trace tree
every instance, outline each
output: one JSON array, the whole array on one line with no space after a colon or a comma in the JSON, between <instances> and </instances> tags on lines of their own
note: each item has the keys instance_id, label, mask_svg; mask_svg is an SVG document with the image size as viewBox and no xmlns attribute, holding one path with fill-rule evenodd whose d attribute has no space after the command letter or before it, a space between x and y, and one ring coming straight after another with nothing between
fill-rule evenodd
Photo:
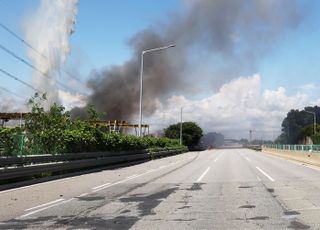
<instances>
[{"instance_id":1,"label":"tree","mask_svg":"<svg viewBox=\"0 0 320 230\"><path fill-rule=\"evenodd\" d=\"M39 152L48 154L53 153L58 153L62 151L64 147L62 139L63 137L63 131L71 126L72 124L70 117L70 113L65 111L64 107L55 103L46 112L41 103L46 99L45 93L44 95L35 94L35 96L30 99L28 103L31 108L31 112L26 116L25 123L26 137L28 140L27 148L29 153L38 154Z\"/></svg>"},{"instance_id":2,"label":"tree","mask_svg":"<svg viewBox=\"0 0 320 230\"><path fill-rule=\"evenodd\" d=\"M200 140L203 135L203 132L201 128L194 122L183 122L182 125L182 131L183 129L182 136L182 141L184 145L188 146L189 149L194 149L198 145ZM179 139L180 137L180 126L181 122L176 124L170 125L168 128L164 129L164 136L173 139Z\"/></svg>"},{"instance_id":3,"label":"tree","mask_svg":"<svg viewBox=\"0 0 320 230\"><path fill-rule=\"evenodd\" d=\"M302 138L310 137L312 140L313 144L319 144L320 142L320 133L319 135L320 129L320 125L317 124L316 127L316 133L314 133L314 124L309 124L311 125L308 125L302 128L300 131Z\"/></svg>"},{"instance_id":4,"label":"tree","mask_svg":"<svg viewBox=\"0 0 320 230\"><path fill-rule=\"evenodd\" d=\"M313 124L313 115L305 112L302 109L301 111L293 109L289 111L287 115L284 119L282 123L282 133L276 140L277 143L286 144L297 144L302 137L303 137L302 128L308 125ZM317 113L316 114L317 120L317 124L319 124L320 114L320 107L316 106L312 107L305 107L304 110Z\"/></svg>"}]
</instances>

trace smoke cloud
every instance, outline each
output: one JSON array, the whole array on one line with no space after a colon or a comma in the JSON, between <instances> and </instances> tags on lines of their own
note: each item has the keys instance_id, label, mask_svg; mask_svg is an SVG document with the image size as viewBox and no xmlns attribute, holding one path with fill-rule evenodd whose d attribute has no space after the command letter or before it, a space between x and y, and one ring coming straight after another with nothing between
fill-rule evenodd
<instances>
[{"instance_id":1,"label":"smoke cloud","mask_svg":"<svg viewBox=\"0 0 320 230\"><path fill-rule=\"evenodd\" d=\"M32 44L35 50L29 49L28 51L28 55L35 67L44 74L39 73L39 71L34 71L33 76L33 83L37 88L43 92L47 92L47 96L48 100L45 106L47 107L54 102L59 102L59 97L57 85L57 80L59 83L60 67L65 61L70 51L69 38L74 30L75 19L77 12L78 0L41 0L41 3L37 10L27 17L24 24L26 41L30 44Z\"/></svg>"},{"instance_id":2,"label":"smoke cloud","mask_svg":"<svg viewBox=\"0 0 320 230\"><path fill-rule=\"evenodd\" d=\"M190 95L198 81L210 83L212 88L217 88L230 79L240 75L246 71L254 71L257 62L279 37L287 30L295 27L299 23L301 16L295 1L287 0L279 1L251 0L247 1L235 0L206 0L188 1L184 0L182 12L168 15L167 20L149 27L135 34L128 42L133 51L132 58L121 65L108 67L101 70L94 71L88 83L88 87L92 89L92 94L88 99L88 103L94 104L99 111L106 112L108 119L124 119L129 120L136 119L139 106L139 72L141 51L170 44L176 44L175 48L170 49L145 55L144 78L144 101L143 106L144 116L150 116L156 111L158 102L165 99L178 92ZM76 108L73 112L75 116L83 113L82 108ZM199 75L210 69L210 77Z\"/></svg>"}]
</instances>

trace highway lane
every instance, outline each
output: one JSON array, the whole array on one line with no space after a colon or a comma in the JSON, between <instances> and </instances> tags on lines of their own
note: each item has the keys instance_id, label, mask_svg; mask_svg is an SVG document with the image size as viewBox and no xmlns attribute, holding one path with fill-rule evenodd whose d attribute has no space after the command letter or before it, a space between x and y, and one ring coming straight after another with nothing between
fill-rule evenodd
<instances>
[{"instance_id":1,"label":"highway lane","mask_svg":"<svg viewBox=\"0 0 320 230\"><path fill-rule=\"evenodd\" d=\"M320 172L318 168L310 168L304 165L246 149L226 149L200 152L191 152L176 156L161 159L121 169L104 171L80 176L68 179L0 193L1 209L0 217L2 221L0 227L4 229L45 229L147 229L320 229Z\"/></svg>"}]
</instances>

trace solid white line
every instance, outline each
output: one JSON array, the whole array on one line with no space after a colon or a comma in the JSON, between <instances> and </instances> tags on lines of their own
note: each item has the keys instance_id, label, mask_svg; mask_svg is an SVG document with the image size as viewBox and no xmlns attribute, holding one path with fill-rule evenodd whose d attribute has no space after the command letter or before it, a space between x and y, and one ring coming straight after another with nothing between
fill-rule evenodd
<instances>
[{"instance_id":1,"label":"solid white line","mask_svg":"<svg viewBox=\"0 0 320 230\"><path fill-rule=\"evenodd\" d=\"M127 177L128 179L133 178L137 176L138 176L138 174L134 174L134 175Z\"/></svg>"},{"instance_id":2,"label":"solid white line","mask_svg":"<svg viewBox=\"0 0 320 230\"><path fill-rule=\"evenodd\" d=\"M92 188L93 192L96 192L110 187L115 185L120 184L138 177L145 175L169 166L169 165L167 166L161 166L161 167L157 169L153 169L149 170L146 172L139 175L137 175L134 177L130 177L126 179L116 182L111 184L109 183ZM20 219L34 214L58 205L61 205L71 201L75 199L76 198L72 198L68 200L67 200L57 203L55 203L49 206L33 211L23 215L17 218L18 219ZM203 175L198 180L200 179L201 180L210 168L210 166ZM90 194L88 193L84 193L77 197L81 197ZM15 189L3 191L4 192L8 192L10 191L22 189L23 188L18 188L20 189ZM32 187L35 185L30 185L32 186L26 186L28 187ZM72 179L70 178L65 178L68 179ZM48 205L49 203L45 204Z\"/></svg>"},{"instance_id":3,"label":"solid white line","mask_svg":"<svg viewBox=\"0 0 320 230\"><path fill-rule=\"evenodd\" d=\"M25 212L29 211L39 208L49 205L59 202L64 200L66 199L61 198L63 199L58 199L50 202L39 205L25 210L23 211L27 211Z\"/></svg>"},{"instance_id":4,"label":"solid white line","mask_svg":"<svg viewBox=\"0 0 320 230\"><path fill-rule=\"evenodd\" d=\"M197 180L197 182L200 182L210 169L210 167L208 167L204 172Z\"/></svg>"},{"instance_id":5,"label":"solid white line","mask_svg":"<svg viewBox=\"0 0 320 230\"><path fill-rule=\"evenodd\" d=\"M111 183L107 183L93 188L91 189L93 190L103 187L110 184Z\"/></svg>"},{"instance_id":6,"label":"solid white line","mask_svg":"<svg viewBox=\"0 0 320 230\"><path fill-rule=\"evenodd\" d=\"M76 176L67 178L59 179L46 182L42 182L40 183L27 186L20 187L18 188L10 189L2 191L0 191L0 194L10 192L16 191L28 188L37 186L42 185L54 183L58 182L72 179L77 177L84 176L82 175L78 176Z\"/></svg>"},{"instance_id":7,"label":"solid white line","mask_svg":"<svg viewBox=\"0 0 320 230\"><path fill-rule=\"evenodd\" d=\"M64 202L61 202L45 207L44 208L33 211L19 217L18 219L20 219L34 214L50 208L53 207L63 204L64 204L73 200L75 199L73 198L71 198L71 199L63 201Z\"/></svg>"},{"instance_id":8,"label":"solid white line","mask_svg":"<svg viewBox=\"0 0 320 230\"><path fill-rule=\"evenodd\" d=\"M160 170L169 166L170 165L166 165L162 166L156 169L153 169L149 170L144 173L137 175L134 177L130 177L126 179L110 184L96 189L92 192L96 192L110 187L115 185L120 184L125 182L139 177L156 171Z\"/></svg>"},{"instance_id":9,"label":"solid white line","mask_svg":"<svg viewBox=\"0 0 320 230\"><path fill-rule=\"evenodd\" d=\"M270 181L274 182L275 180L261 169L258 167L256 167L261 173L267 177Z\"/></svg>"},{"instance_id":10,"label":"solid white line","mask_svg":"<svg viewBox=\"0 0 320 230\"><path fill-rule=\"evenodd\" d=\"M82 197L88 195L90 193L84 193L78 196L76 197Z\"/></svg>"}]
</instances>

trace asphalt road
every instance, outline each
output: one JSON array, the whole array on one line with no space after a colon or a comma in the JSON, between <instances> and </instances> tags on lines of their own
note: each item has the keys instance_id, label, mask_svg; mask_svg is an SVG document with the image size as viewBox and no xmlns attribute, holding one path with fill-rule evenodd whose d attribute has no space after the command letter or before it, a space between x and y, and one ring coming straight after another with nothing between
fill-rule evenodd
<instances>
[{"instance_id":1,"label":"asphalt road","mask_svg":"<svg viewBox=\"0 0 320 230\"><path fill-rule=\"evenodd\" d=\"M244 149L226 149L200 152L192 152L115 170L108 170L7 191L0 192L0 229L6 229L185 229L320 229L320 168L313 167L267 155L262 153Z\"/></svg>"}]
</instances>

